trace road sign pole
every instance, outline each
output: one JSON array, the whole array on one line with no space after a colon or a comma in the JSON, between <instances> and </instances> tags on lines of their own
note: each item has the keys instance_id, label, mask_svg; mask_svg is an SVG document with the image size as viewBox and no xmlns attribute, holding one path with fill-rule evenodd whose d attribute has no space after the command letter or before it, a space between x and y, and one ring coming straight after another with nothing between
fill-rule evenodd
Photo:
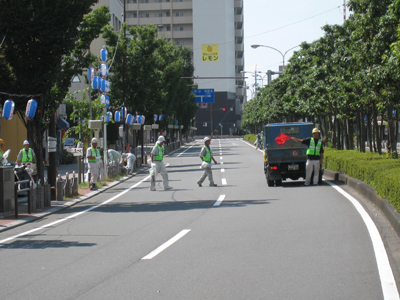
<instances>
[{"instance_id":1,"label":"road sign pole","mask_svg":"<svg viewBox=\"0 0 400 300\"><path fill-rule=\"evenodd\" d=\"M211 139L213 135L213 122L212 107L212 103L210 103L210 109L211 123L210 121L211 125Z\"/></svg>"}]
</instances>

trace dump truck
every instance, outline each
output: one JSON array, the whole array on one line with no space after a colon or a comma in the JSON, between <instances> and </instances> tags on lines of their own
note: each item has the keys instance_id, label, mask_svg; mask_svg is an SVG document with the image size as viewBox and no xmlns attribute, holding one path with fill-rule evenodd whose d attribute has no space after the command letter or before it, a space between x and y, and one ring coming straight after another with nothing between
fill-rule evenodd
<instances>
[{"instance_id":1,"label":"dump truck","mask_svg":"<svg viewBox=\"0 0 400 300\"><path fill-rule=\"evenodd\" d=\"M312 136L311 132L314 127L313 123L305 122L300 122L298 123L278 123L268 124L264 126L264 151L263 155L264 159L264 170L268 186L281 186L283 181L289 179L294 180L298 180L301 178L305 180L306 176L306 169L307 155L306 157L307 146L303 144L291 140L290 137L294 137L302 139ZM322 182L322 172L320 169L319 182Z\"/></svg>"}]
</instances>

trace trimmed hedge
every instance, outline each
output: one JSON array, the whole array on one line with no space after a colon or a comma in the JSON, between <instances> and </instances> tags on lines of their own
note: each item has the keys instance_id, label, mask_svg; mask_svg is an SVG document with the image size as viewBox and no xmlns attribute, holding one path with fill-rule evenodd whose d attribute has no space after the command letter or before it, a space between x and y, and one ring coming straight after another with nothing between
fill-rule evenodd
<instances>
[{"instance_id":1,"label":"trimmed hedge","mask_svg":"<svg viewBox=\"0 0 400 300\"><path fill-rule=\"evenodd\" d=\"M400 212L400 160L396 159L386 158L386 155L380 155L368 152L362 153L356 150L338 150L326 147L324 157L323 167L332 171L344 173L351 177L362 181L374 188L381 197L387 199L391 202L398 212Z\"/></svg>"}]
</instances>

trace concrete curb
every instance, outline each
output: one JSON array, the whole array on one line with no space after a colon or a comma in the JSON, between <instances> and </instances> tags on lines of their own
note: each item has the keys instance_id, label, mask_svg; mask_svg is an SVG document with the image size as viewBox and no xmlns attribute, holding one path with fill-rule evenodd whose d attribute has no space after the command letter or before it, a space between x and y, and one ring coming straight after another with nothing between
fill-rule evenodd
<instances>
[{"instance_id":1,"label":"concrete curb","mask_svg":"<svg viewBox=\"0 0 400 300\"><path fill-rule=\"evenodd\" d=\"M366 199L373 203L381 211L388 221L400 239L400 215L393 206L388 200L381 197L372 187L365 183L359 180L350 177L345 174L332 171L331 170L323 169L323 175L325 179L332 180L336 180L345 183L349 187L357 192L361 195Z\"/></svg>"}]
</instances>

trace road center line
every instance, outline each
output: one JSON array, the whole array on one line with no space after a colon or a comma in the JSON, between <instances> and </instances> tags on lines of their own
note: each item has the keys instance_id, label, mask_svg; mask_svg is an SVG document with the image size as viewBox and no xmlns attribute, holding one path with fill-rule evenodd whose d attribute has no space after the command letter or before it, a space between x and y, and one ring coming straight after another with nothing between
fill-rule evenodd
<instances>
[{"instance_id":1,"label":"road center line","mask_svg":"<svg viewBox=\"0 0 400 300\"><path fill-rule=\"evenodd\" d=\"M221 181L222 181L222 185L227 185L227 182L225 178L222 178Z\"/></svg>"},{"instance_id":2,"label":"road center line","mask_svg":"<svg viewBox=\"0 0 400 300\"><path fill-rule=\"evenodd\" d=\"M190 229L186 229L184 230L183 230L172 238L154 250L142 258L142 260L148 260L153 258L160 253L170 246L176 242L184 236L189 232L190 232Z\"/></svg>"},{"instance_id":3,"label":"road center line","mask_svg":"<svg viewBox=\"0 0 400 300\"><path fill-rule=\"evenodd\" d=\"M375 224L371 218L362 206L356 199L333 183L329 181L325 181L350 201L355 207L362 218L368 230L373 246L377 263L381 284L384 299L391 299L396 300L400 299L398 291L391 267L389 261L386 250L379 232Z\"/></svg>"},{"instance_id":4,"label":"road center line","mask_svg":"<svg viewBox=\"0 0 400 300\"><path fill-rule=\"evenodd\" d=\"M225 198L225 195L220 195L218 199L214 204L213 206L219 206Z\"/></svg>"}]
</instances>

